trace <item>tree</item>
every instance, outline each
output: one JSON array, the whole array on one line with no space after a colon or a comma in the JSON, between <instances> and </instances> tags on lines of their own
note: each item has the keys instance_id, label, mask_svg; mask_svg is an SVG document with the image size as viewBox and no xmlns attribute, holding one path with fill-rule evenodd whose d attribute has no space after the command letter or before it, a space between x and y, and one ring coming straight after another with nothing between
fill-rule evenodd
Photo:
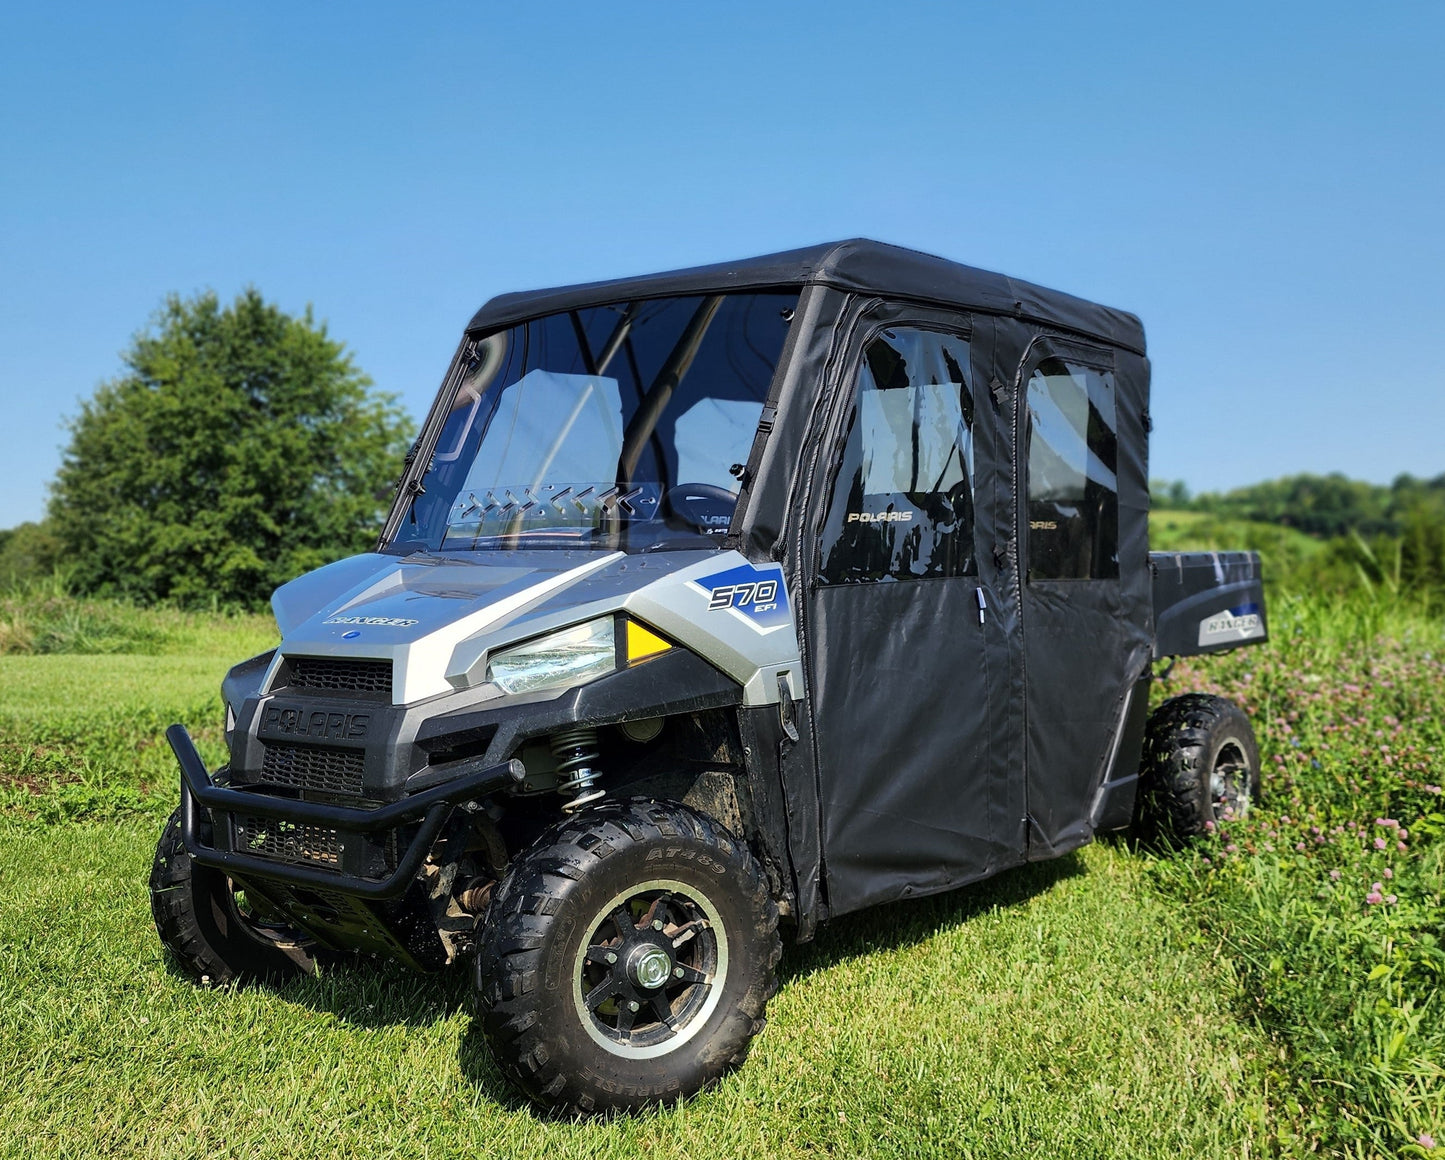
<instances>
[{"instance_id":1,"label":"tree","mask_svg":"<svg viewBox=\"0 0 1445 1160\"><path fill-rule=\"evenodd\" d=\"M389 395L377 394L346 351L311 316L290 317L249 288L223 309L212 292L187 300L173 295L123 356L128 373L100 386L69 425L71 437L49 499L52 526L64 543L76 586L99 594L194 603L256 604L276 586L313 567L366 548L377 533L389 490L398 476L410 422Z\"/></svg>"}]
</instances>

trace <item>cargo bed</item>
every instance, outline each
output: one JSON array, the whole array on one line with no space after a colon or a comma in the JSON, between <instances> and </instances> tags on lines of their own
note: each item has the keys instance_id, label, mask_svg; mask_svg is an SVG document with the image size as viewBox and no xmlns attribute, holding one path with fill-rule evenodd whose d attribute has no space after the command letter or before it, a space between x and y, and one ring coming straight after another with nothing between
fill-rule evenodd
<instances>
[{"instance_id":1,"label":"cargo bed","mask_svg":"<svg viewBox=\"0 0 1445 1160\"><path fill-rule=\"evenodd\" d=\"M1155 657L1186 656L1220 652L1243 645L1261 643L1268 638L1260 556L1254 551L1197 551L1193 552L1149 552L1155 623Z\"/></svg>"}]
</instances>

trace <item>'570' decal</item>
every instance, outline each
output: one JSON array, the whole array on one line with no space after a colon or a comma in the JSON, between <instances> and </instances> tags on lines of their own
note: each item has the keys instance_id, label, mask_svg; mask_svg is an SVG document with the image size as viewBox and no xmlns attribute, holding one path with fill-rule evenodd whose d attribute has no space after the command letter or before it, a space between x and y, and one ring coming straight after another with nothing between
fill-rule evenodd
<instances>
[{"instance_id":1,"label":"'570' decal","mask_svg":"<svg viewBox=\"0 0 1445 1160\"><path fill-rule=\"evenodd\" d=\"M780 568L774 565L757 568L748 563L692 581L708 598L707 611L712 612L730 611L742 617L756 630L766 632L792 623L787 596Z\"/></svg>"},{"instance_id":2,"label":"'570' decal","mask_svg":"<svg viewBox=\"0 0 1445 1160\"><path fill-rule=\"evenodd\" d=\"M708 611L735 607L742 608L750 606L753 612L762 613L777 608L778 581L773 580L758 582L748 582L724 585L711 589Z\"/></svg>"}]
</instances>

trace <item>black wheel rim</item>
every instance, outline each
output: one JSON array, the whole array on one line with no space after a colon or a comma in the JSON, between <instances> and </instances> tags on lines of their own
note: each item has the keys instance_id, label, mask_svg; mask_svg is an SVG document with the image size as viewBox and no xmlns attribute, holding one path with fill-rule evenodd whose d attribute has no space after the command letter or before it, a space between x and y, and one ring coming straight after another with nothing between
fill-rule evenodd
<instances>
[{"instance_id":1,"label":"black wheel rim","mask_svg":"<svg viewBox=\"0 0 1445 1160\"><path fill-rule=\"evenodd\" d=\"M697 889L678 882L661 880L640 884L617 895L597 911L576 956L574 997L587 1035L611 1053L632 1058L650 1058L678 1049L702 1028L717 1007L728 966L727 939L715 906Z\"/></svg>"}]
</instances>

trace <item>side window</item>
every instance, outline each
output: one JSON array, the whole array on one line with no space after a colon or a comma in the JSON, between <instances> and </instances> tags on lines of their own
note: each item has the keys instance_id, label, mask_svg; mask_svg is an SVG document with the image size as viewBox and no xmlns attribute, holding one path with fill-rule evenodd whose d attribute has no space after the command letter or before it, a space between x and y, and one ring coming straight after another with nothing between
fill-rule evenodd
<instances>
[{"instance_id":1,"label":"side window","mask_svg":"<svg viewBox=\"0 0 1445 1160\"><path fill-rule=\"evenodd\" d=\"M1030 580L1056 580L1118 578L1117 436L1114 375L1068 358L1049 357L1033 373L1027 385L1028 424L1028 575Z\"/></svg>"},{"instance_id":2,"label":"side window","mask_svg":"<svg viewBox=\"0 0 1445 1160\"><path fill-rule=\"evenodd\" d=\"M897 326L874 337L867 346L858 375L845 449L836 479L821 542L820 582L827 585L886 580L921 579L977 573L973 547L973 396L968 377L969 345L965 338L935 331Z\"/></svg>"}]
</instances>

